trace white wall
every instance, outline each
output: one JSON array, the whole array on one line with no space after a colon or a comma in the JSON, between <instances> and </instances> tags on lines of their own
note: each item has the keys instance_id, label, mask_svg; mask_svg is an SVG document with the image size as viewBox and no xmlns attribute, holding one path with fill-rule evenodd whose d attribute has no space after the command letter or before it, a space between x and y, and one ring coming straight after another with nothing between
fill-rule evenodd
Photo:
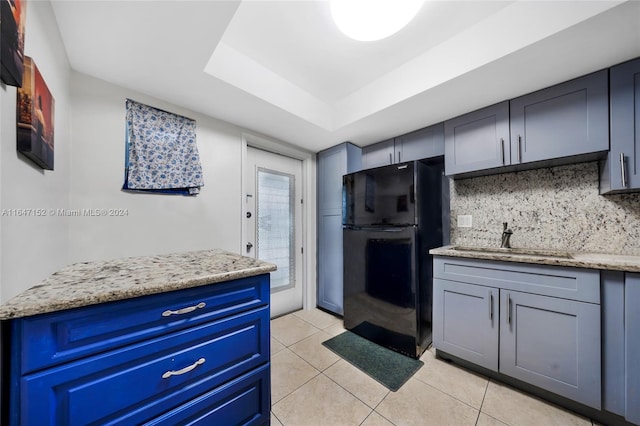
<instances>
[{"instance_id":1,"label":"white wall","mask_svg":"<svg viewBox=\"0 0 640 426\"><path fill-rule=\"evenodd\" d=\"M241 189L242 134L240 128L218 120L189 111L136 92L73 71L71 89L73 133L71 200L71 209L124 209L128 215L120 217L70 217L70 258L73 262L111 258L217 248L240 253L242 220ZM197 127L197 144L203 168L205 186L197 197L191 197L121 192L124 176L125 98L134 100L195 119Z\"/></svg>"},{"instance_id":2,"label":"white wall","mask_svg":"<svg viewBox=\"0 0 640 426\"><path fill-rule=\"evenodd\" d=\"M25 53L34 58L55 99L55 171L44 171L16 151L16 88L0 84L0 210L31 209L78 211L85 209L114 209L126 212L124 216L99 217L93 216L66 216L56 213L42 217L0 216L0 303L35 285L60 268L74 262L215 248L241 253L243 216L242 169L246 129L178 107L148 96L71 70L50 2L28 1ZM190 197L121 192L124 175L125 98L132 99L195 119L197 123L197 143L203 167L205 185L198 197ZM305 154L305 186L309 202L305 204L308 227L305 234L307 304L315 307L315 161L313 155ZM270 140L266 147L287 152L283 145Z\"/></svg>"},{"instance_id":3,"label":"white wall","mask_svg":"<svg viewBox=\"0 0 640 426\"><path fill-rule=\"evenodd\" d=\"M11 209L48 209L69 208L70 135L69 65L54 16L49 2L27 1L25 44L25 54L33 58L45 80L55 100L55 171L44 171L16 151L16 87L0 85L1 146L0 151L0 207L5 214L0 219L0 232L1 236L0 251L0 300L4 301L34 285L67 263L69 250L68 233L68 219L52 215L41 217L19 217L7 215Z\"/></svg>"}]
</instances>

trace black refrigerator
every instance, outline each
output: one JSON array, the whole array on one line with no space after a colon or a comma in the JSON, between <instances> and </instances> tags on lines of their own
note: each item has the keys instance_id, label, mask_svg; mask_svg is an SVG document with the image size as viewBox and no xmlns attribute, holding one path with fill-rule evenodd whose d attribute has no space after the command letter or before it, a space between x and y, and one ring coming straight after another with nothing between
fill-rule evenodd
<instances>
[{"instance_id":1,"label":"black refrigerator","mask_svg":"<svg viewBox=\"0 0 640 426\"><path fill-rule=\"evenodd\" d=\"M442 159L428 161L417 161L391 165L344 175L343 180L343 245L344 267L344 324L345 328L376 343L418 359L431 342L432 326L432 258L428 250L448 243L448 194L448 179L444 178Z\"/></svg>"}]
</instances>

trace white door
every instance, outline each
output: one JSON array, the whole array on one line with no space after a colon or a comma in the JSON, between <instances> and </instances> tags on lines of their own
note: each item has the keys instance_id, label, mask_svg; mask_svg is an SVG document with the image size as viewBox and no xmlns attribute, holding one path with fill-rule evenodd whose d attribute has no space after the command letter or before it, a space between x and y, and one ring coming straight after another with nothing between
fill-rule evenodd
<instances>
[{"instance_id":1,"label":"white door","mask_svg":"<svg viewBox=\"0 0 640 426\"><path fill-rule=\"evenodd\" d=\"M247 147L247 169L246 220L247 224L245 254L277 265L277 270L271 273L271 316L274 317L300 309L303 305L302 254L302 181L302 161L254 148Z\"/></svg>"}]
</instances>

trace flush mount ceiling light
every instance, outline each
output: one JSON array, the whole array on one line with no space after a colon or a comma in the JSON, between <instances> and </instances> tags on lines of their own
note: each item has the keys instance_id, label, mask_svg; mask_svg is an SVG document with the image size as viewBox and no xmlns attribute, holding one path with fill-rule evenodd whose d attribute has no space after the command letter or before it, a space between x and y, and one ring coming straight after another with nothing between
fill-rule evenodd
<instances>
[{"instance_id":1,"label":"flush mount ceiling light","mask_svg":"<svg viewBox=\"0 0 640 426\"><path fill-rule=\"evenodd\" d=\"M415 16L425 0L331 0L330 4L332 16L339 29L350 38L361 41L371 41L383 39L397 32L409 23Z\"/></svg>"}]
</instances>

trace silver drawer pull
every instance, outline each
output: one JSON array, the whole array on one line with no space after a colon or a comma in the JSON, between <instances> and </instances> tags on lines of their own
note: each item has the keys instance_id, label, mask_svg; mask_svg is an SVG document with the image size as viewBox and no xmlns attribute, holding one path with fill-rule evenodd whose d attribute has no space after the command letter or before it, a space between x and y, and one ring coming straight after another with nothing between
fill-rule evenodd
<instances>
[{"instance_id":1,"label":"silver drawer pull","mask_svg":"<svg viewBox=\"0 0 640 426\"><path fill-rule=\"evenodd\" d=\"M162 377L164 379L171 378L169 377L181 375L189 372L193 370L206 362L205 358L200 358L194 363L182 369L175 371L168 371L163 374Z\"/></svg>"},{"instance_id":2,"label":"silver drawer pull","mask_svg":"<svg viewBox=\"0 0 640 426\"><path fill-rule=\"evenodd\" d=\"M170 310L167 310L162 313L162 317L167 317L173 315L179 315L189 313L194 311L197 309L205 308L206 304L205 302L201 302L196 305L183 308L174 311Z\"/></svg>"}]
</instances>

